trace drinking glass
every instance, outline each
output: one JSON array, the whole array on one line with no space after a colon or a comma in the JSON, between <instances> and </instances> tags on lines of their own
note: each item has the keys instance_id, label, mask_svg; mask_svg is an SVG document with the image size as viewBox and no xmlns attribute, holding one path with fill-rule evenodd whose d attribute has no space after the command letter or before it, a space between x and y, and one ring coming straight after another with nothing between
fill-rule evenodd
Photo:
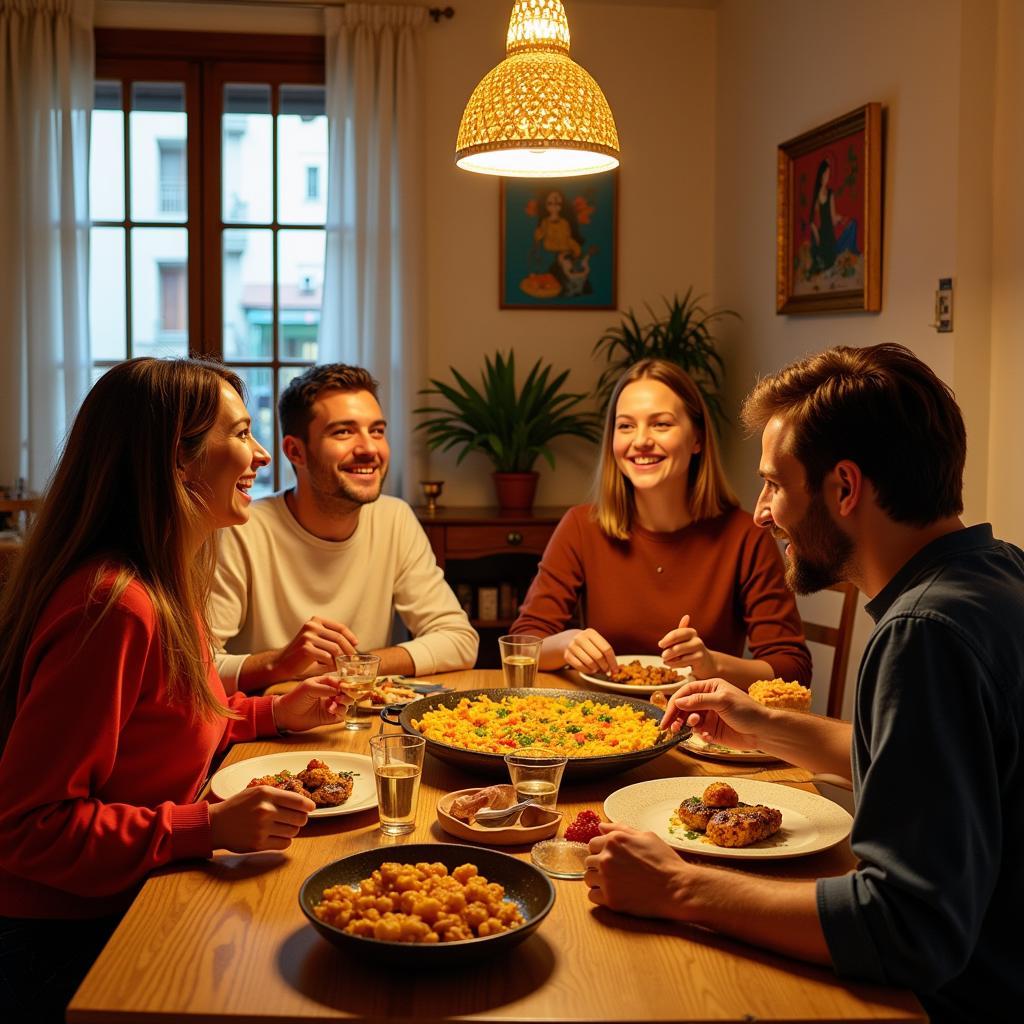
<instances>
[{"instance_id":1,"label":"drinking glass","mask_svg":"<svg viewBox=\"0 0 1024 1024\"><path fill-rule=\"evenodd\" d=\"M567 760L566 756L553 749L540 746L529 746L512 751L504 757L518 801L527 800L552 809L556 806L560 782Z\"/></svg>"},{"instance_id":2,"label":"drinking glass","mask_svg":"<svg viewBox=\"0 0 1024 1024\"><path fill-rule=\"evenodd\" d=\"M413 831L415 824L415 811L425 749L425 738L403 734L370 736L370 747L379 807L380 830L387 835L402 835Z\"/></svg>"},{"instance_id":3,"label":"drinking glass","mask_svg":"<svg viewBox=\"0 0 1024 1024\"><path fill-rule=\"evenodd\" d=\"M346 717L344 729L357 730L369 728L370 722L369 716L360 720L357 704L369 696L375 684L380 664L380 656L368 654L340 655L334 659L341 690L353 698L354 703Z\"/></svg>"},{"instance_id":4,"label":"drinking glass","mask_svg":"<svg viewBox=\"0 0 1024 1024\"><path fill-rule=\"evenodd\" d=\"M499 638L499 647L505 685L511 688L528 688L533 687L538 669L542 639L534 636L526 635L507 635Z\"/></svg>"}]
</instances>

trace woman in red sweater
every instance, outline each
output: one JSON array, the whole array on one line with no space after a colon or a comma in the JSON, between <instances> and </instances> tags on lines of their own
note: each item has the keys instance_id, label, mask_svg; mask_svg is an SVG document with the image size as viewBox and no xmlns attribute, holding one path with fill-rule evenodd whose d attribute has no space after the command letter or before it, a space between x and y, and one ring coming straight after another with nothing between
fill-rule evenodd
<instances>
[{"instance_id":1,"label":"woman in red sweater","mask_svg":"<svg viewBox=\"0 0 1024 1024\"><path fill-rule=\"evenodd\" d=\"M135 359L109 369L85 398L19 564L0 599L0 915L0 1012L6 1020L63 1020L63 1009L148 872L176 860L209 857L218 847L238 852L285 849L315 805L297 794L259 786L215 805L197 798L214 758L233 741L335 722L349 702L324 678L310 680L285 697L227 698L212 664L204 617L216 529L246 522L255 472L271 458L252 436L240 378L219 365L190 360Z\"/></svg>"},{"instance_id":2,"label":"woman in red sweater","mask_svg":"<svg viewBox=\"0 0 1024 1024\"><path fill-rule=\"evenodd\" d=\"M608 405L594 504L570 508L552 536L512 632L542 636L541 669L568 667L587 672L614 672L617 655L659 654L675 668L690 666L697 678L722 677L744 688L760 678L810 681L811 660L775 540L740 509L721 467L705 401L690 377L674 363L648 359L635 364L620 378ZM572 627L581 607L586 628ZM747 643L753 657L742 657Z\"/></svg>"}]
</instances>

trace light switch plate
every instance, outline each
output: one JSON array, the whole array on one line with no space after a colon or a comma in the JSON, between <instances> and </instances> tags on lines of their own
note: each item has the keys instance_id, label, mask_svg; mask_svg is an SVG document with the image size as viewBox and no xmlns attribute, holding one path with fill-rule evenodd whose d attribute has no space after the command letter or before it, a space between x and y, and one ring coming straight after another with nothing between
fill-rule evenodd
<instances>
[{"instance_id":1,"label":"light switch plate","mask_svg":"<svg viewBox=\"0 0 1024 1024\"><path fill-rule=\"evenodd\" d=\"M935 327L938 332L951 332L953 328L953 283L952 278L940 278L935 296Z\"/></svg>"}]
</instances>

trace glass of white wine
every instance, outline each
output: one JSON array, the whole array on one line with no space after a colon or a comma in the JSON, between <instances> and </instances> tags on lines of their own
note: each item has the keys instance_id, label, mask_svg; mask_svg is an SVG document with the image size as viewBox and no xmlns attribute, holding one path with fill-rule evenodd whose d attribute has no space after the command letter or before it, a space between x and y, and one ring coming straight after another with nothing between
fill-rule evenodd
<instances>
[{"instance_id":1,"label":"glass of white wine","mask_svg":"<svg viewBox=\"0 0 1024 1024\"><path fill-rule=\"evenodd\" d=\"M370 737L370 748L378 799L380 830L387 835L402 835L414 831L416 804L425 750L425 741L423 737L404 734L388 734Z\"/></svg>"},{"instance_id":2,"label":"glass of white wine","mask_svg":"<svg viewBox=\"0 0 1024 1024\"><path fill-rule=\"evenodd\" d=\"M556 806L560 782L568 758L556 750L537 745L520 748L505 755L504 759L509 771L517 801L529 800L544 807L552 808Z\"/></svg>"},{"instance_id":3,"label":"glass of white wine","mask_svg":"<svg viewBox=\"0 0 1024 1024\"><path fill-rule=\"evenodd\" d=\"M507 635L499 638L499 646L505 685L510 688L528 688L534 685L538 669L542 638L529 635Z\"/></svg>"},{"instance_id":4,"label":"glass of white wine","mask_svg":"<svg viewBox=\"0 0 1024 1024\"><path fill-rule=\"evenodd\" d=\"M380 665L380 657L372 654L336 655L335 662L340 689L353 698L354 703L347 716L344 727L349 730L369 729L370 721L369 716L360 719L357 706L360 702L367 699L374 688Z\"/></svg>"}]
</instances>

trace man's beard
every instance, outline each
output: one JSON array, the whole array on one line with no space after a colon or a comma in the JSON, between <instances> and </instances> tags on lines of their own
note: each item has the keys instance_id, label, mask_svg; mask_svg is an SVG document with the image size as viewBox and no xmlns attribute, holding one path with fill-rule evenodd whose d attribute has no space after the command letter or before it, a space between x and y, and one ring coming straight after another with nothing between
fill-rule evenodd
<instances>
[{"instance_id":1,"label":"man's beard","mask_svg":"<svg viewBox=\"0 0 1024 1024\"><path fill-rule=\"evenodd\" d=\"M791 531L787 531L790 546L786 563L786 581L791 590L799 594L814 593L844 581L854 547L853 542L832 519L824 501L819 493L814 495L803 518Z\"/></svg>"},{"instance_id":2,"label":"man's beard","mask_svg":"<svg viewBox=\"0 0 1024 1024\"><path fill-rule=\"evenodd\" d=\"M372 492L352 486L350 482L337 474L333 467L319 462L309 461L308 466L312 493L315 503L322 511L330 513L338 510L339 506L344 510L353 505L365 505L375 502L381 495L383 484L387 474L387 466L382 467L379 473L377 488Z\"/></svg>"}]
</instances>

